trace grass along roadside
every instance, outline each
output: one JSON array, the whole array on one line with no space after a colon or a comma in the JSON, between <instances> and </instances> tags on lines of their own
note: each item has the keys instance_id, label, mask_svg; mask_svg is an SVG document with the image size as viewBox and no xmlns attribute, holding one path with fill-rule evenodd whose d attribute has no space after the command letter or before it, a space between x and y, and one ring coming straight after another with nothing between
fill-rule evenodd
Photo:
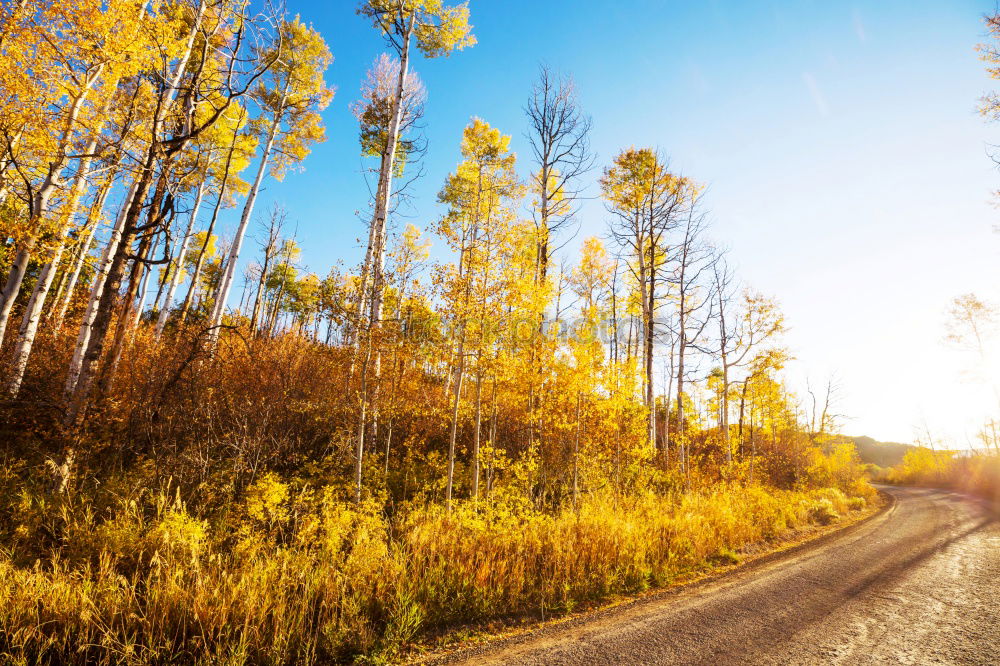
<instances>
[{"instance_id":1,"label":"grass along roadside","mask_svg":"<svg viewBox=\"0 0 1000 666\"><path fill-rule=\"evenodd\" d=\"M181 663L265 663L393 662L511 624L510 619L562 616L615 599L691 580L784 542L789 538L864 512L876 495L866 483L853 484L850 496L837 489L785 490L759 485L720 484L682 494L593 495L577 506L553 513L537 512L527 502L458 503L450 515L435 505L412 508L391 523L377 507L356 507L323 492L292 489L273 477L252 486L243 505L216 524L190 514L182 502L162 495L133 499L97 509L80 496L60 507L38 507L23 498L14 541L36 544L46 533L63 544L58 556L32 561L9 554L0 555L0 654L13 663L147 664L171 660Z\"/></svg>"},{"instance_id":2,"label":"grass along roadside","mask_svg":"<svg viewBox=\"0 0 1000 666\"><path fill-rule=\"evenodd\" d=\"M736 552L729 552L706 563L703 567L682 574L668 584L629 594L619 594L581 605L573 611L544 617L539 613L523 614L456 628L439 634L413 646L400 657L400 663L435 665L462 662L484 652L492 652L536 634L559 629L578 622L586 622L633 605L652 602L691 591L736 573L745 574L778 560L784 560L799 552L818 547L828 541L839 537L890 509L895 501L890 494L878 490L863 507L851 509L827 523L810 523L790 528L774 538L748 544Z\"/></svg>"}]
</instances>

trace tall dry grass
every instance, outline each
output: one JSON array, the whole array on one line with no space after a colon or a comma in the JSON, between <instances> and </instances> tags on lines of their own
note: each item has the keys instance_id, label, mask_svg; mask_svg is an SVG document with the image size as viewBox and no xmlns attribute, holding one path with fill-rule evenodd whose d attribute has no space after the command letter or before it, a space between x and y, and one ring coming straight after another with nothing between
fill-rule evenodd
<instances>
[{"instance_id":1,"label":"tall dry grass","mask_svg":"<svg viewBox=\"0 0 1000 666\"><path fill-rule=\"evenodd\" d=\"M733 484L668 497L647 493L629 498L600 493L585 498L577 508L542 514L520 504L461 502L450 515L433 505L409 508L391 523L376 503L358 507L341 501L332 489L285 483L272 474L257 481L228 515L215 521L196 518L170 490L123 497L102 508L73 493L47 506L43 496L22 495L15 548L0 556L0 654L13 663L138 664L156 663L287 664L388 660L413 641L454 626L500 616L560 612L586 602L666 584L686 574L737 559L741 549L778 538L792 528L826 523L865 504L865 497L850 498L838 490L795 491ZM63 544L59 553L31 560L31 546L46 539Z\"/></svg>"}]
</instances>

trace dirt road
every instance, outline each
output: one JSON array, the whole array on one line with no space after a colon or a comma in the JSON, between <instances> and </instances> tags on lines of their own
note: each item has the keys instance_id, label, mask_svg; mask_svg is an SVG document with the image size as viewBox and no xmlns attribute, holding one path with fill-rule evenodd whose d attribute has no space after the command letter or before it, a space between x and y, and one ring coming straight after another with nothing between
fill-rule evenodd
<instances>
[{"instance_id":1,"label":"dirt road","mask_svg":"<svg viewBox=\"0 0 1000 666\"><path fill-rule=\"evenodd\" d=\"M956 494L931 490L886 488L896 502L887 512L814 548L694 588L546 628L530 636L456 656L452 663L508 664L1000 664L1000 525L982 503Z\"/></svg>"}]
</instances>

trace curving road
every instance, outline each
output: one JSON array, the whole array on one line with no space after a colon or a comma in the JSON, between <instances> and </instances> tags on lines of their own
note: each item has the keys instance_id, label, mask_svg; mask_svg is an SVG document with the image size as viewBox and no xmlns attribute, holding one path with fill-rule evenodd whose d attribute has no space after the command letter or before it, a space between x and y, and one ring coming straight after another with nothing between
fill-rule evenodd
<instances>
[{"instance_id":1,"label":"curving road","mask_svg":"<svg viewBox=\"0 0 1000 666\"><path fill-rule=\"evenodd\" d=\"M954 493L922 489L884 488L896 501L889 510L816 546L676 594L668 594L551 627L512 641L455 655L447 661L492 664L1000 664L1000 524L983 503Z\"/></svg>"}]
</instances>

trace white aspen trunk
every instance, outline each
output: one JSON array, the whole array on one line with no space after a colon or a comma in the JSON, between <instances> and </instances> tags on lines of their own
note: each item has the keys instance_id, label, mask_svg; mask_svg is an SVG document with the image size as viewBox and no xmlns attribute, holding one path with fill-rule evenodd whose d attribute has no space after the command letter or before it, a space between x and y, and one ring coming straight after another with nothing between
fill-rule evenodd
<instances>
[{"instance_id":1,"label":"white aspen trunk","mask_svg":"<svg viewBox=\"0 0 1000 666\"><path fill-rule=\"evenodd\" d=\"M458 417L464 376L464 356L465 334L463 324L463 331L460 337L458 349L459 358L456 369L455 391L450 425L448 459L446 499L447 509L450 514L452 504L453 486Z\"/></svg>"},{"instance_id":2,"label":"white aspen trunk","mask_svg":"<svg viewBox=\"0 0 1000 666\"><path fill-rule=\"evenodd\" d=\"M96 300L92 300L78 336L78 345L68 373L66 398L69 403L65 423L74 423L83 411L92 386L112 315L113 304L111 291L119 288L127 259L125 250L134 237L134 226L139 214L139 206L145 198L152 178L151 171L155 163L157 138L165 116L176 98L180 81L186 69L206 10L207 0L199 0L195 17L186 40L185 48L176 65L166 93L150 126L150 142L145 159L127 198L130 204L123 209L109 245L100 280L100 288ZM111 290L104 292L105 282L111 284ZM145 2L141 9L145 11Z\"/></svg>"},{"instance_id":3,"label":"white aspen trunk","mask_svg":"<svg viewBox=\"0 0 1000 666\"><path fill-rule=\"evenodd\" d=\"M479 493L480 467L481 410L482 382L482 373L481 369L477 367L476 385L475 404L474 431L473 451L472 456L473 460L472 497L478 499ZM481 364L481 350L477 355L477 366Z\"/></svg>"},{"instance_id":4,"label":"white aspen trunk","mask_svg":"<svg viewBox=\"0 0 1000 666\"><path fill-rule=\"evenodd\" d=\"M375 209L369 232L369 240L358 290L357 314L355 319L352 343L355 349L348 375L353 376L356 355L360 337L358 330L364 314L370 279L372 283L371 303L368 326L378 326L382 309L384 278L386 222L391 192L395 155L402 113L402 101L405 91L405 82L408 71L410 42L415 20L412 15L403 39L396 90L393 100L386 144L383 149L375 201ZM380 373L380 354L376 351L376 375Z\"/></svg>"},{"instance_id":5,"label":"white aspen trunk","mask_svg":"<svg viewBox=\"0 0 1000 666\"><path fill-rule=\"evenodd\" d=\"M579 391L577 395L575 420L576 424L574 440L573 459L573 503L575 509L578 505L579 493L578 472L579 448L581 425L581 407L582 395Z\"/></svg>"},{"instance_id":6,"label":"white aspen trunk","mask_svg":"<svg viewBox=\"0 0 1000 666\"><path fill-rule=\"evenodd\" d=\"M9 142L4 158L0 160L0 206L5 201L9 191L9 185L7 181L4 177L9 169L14 163L14 150L20 141L23 132L18 130Z\"/></svg>"},{"instance_id":7,"label":"white aspen trunk","mask_svg":"<svg viewBox=\"0 0 1000 666\"><path fill-rule=\"evenodd\" d=\"M45 179L33 195L30 205L28 225L31 235L24 243L17 254L6 283L0 295L0 345L2 343L14 301L19 293L31 254L38 239L38 227L48 213L51 196L60 184L60 177L70 158L68 153L77 119L90 90L99 78L103 68L102 64L94 72L90 73L73 100L59 140L56 159L50 165Z\"/></svg>"},{"instance_id":8,"label":"white aspen trunk","mask_svg":"<svg viewBox=\"0 0 1000 666\"><path fill-rule=\"evenodd\" d=\"M367 357L371 355L372 328L377 327L381 316L383 280L385 253L385 230L389 199L391 195L392 173L401 117L402 106L409 56L410 40L416 15L412 15L407 27L401 52L400 65L386 145L382 156L380 174L375 203L375 209L369 236L369 247L359 287L358 323L364 310L364 302L370 265L374 268L372 280L372 301L368 326L366 360L362 375L367 374ZM362 379L360 418L356 451L357 483L357 496L360 500L361 486L361 470L368 401L367 376ZM375 351L375 382L377 387L380 374L380 351ZM451 482L452 472L450 467L448 492L450 508ZM353 376L356 346L349 373ZM355 331L355 342L361 339Z\"/></svg>"},{"instance_id":9,"label":"white aspen trunk","mask_svg":"<svg viewBox=\"0 0 1000 666\"><path fill-rule=\"evenodd\" d=\"M148 281L152 271L149 266L145 266L141 269L142 273L139 286L137 302L131 316L128 329L134 331L140 320L147 296ZM146 258L154 257L159 244L159 239L157 238L151 242Z\"/></svg>"},{"instance_id":10,"label":"white aspen trunk","mask_svg":"<svg viewBox=\"0 0 1000 666\"><path fill-rule=\"evenodd\" d=\"M356 351L360 342L360 333L361 323L367 300L367 295L375 237L374 219L369 227L369 239L358 287L356 302L356 310L353 323L348 324L352 327L349 334L349 342ZM353 375L354 360L352 359L349 375Z\"/></svg>"},{"instance_id":11,"label":"white aspen trunk","mask_svg":"<svg viewBox=\"0 0 1000 666\"><path fill-rule=\"evenodd\" d=\"M209 324L210 330L208 336L209 344L213 344L218 338L218 327L221 321L233 282L237 263L243 240L264 175L267 169L270 154L282 119L283 109L287 96L288 83L286 80L285 89L270 128L257 173L243 210L239 227L231 245Z\"/></svg>"},{"instance_id":12,"label":"white aspen trunk","mask_svg":"<svg viewBox=\"0 0 1000 666\"><path fill-rule=\"evenodd\" d=\"M0 293L0 345L2 345L7 324L14 302L17 296L37 239L34 235L25 240L18 250L9 272L4 288Z\"/></svg>"},{"instance_id":13,"label":"white aspen trunk","mask_svg":"<svg viewBox=\"0 0 1000 666\"><path fill-rule=\"evenodd\" d=\"M391 193L395 156L402 114L402 106L409 60L410 36L414 27L415 13L411 18L405 36L401 52L396 94L393 99L392 114L380 174L379 184L377 189L373 225L374 244L372 260L373 272L373 285L371 316L371 325L379 326L383 302L386 235L388 209Z\"/></svg>"},{"instance_id":14,"label":"white aspen trunk","mask_svg":"<svg viewBox=\"0 0 1000 666\"><path fill-rule=\"evenodd\" d=\"M205 253L210 242L222 206L229 181L229 176L238 134L234 131L231 143L228 151L218 194L211 218L205 233L205 238L196 260L189 287L181 307L178 319L180 324L184 324L190 309L194 302L194 298L199 288L198 282L204 262Z\"/></svg>"},{"instance_id":15,"label":"white aspen trunk","mask_svg":"<svg viewBox=\"0 0 1000 666\"><path fill-rule=\"evenodd\" d=\"M74 261L74 265L66 284L63 289L63 296L61 304L53 319L53 328L58 332L61 327L67 311L72 300L77 282L87 257L102 216L107 197L110 191L113 182L110 178L102 188L93 204L85 232L78 242L77 255Z\"/></svg>"},{"instance_id":16,"label":"white aspen trunk","mask_svg":"<svg viewBox=\"0 0 1000 666\"><path fill-rule=\"evenodd\" d=\"M72 394L77 384L82 367L84 354L88 346L92 327L103 293L106 277L120 242L123 228L127 214L137 193L138 178L132 184L124 199L101 260L95 272L94 280L88 300L88 304L82 320L68 374L65 389L65 393L67 397Z\"/></svg>"},{"instance_id":17,"label":"white aspen trunk","mask_svg":"<svg viewBox=\"0 0 1000 666\"><path fill-rule=\"evenodd\" d=\"M13 371L8 384L8 393L15 398L19 391L31 352L41 318L42 309L63 255L69 230L68 220L72 218L78 207L86 182L86 177L89 173L90 158L85 158L80 166L81 171L76 180L68 203L67 222L59 231L52 256L42 269L24 312L14 353ZM96 148L96 142L92 142L86 151L91 154Z\"/></svg>"},{"instance_id":18,"label":"white aspen trunk","mask_svg":"<svg viewBox=\"0 0 1000 666\"><path fill-rule=\"evenodd\" d=\"M88 181L93 155L97 149L98 136L101 129L99 125L84 150L85 157L81 159L67 205L66 221L57 232L57 240L50 259L43 268L24 312L14 355L13 371L7 387L10 395L16 398L20 388L40 322L43 308L54 278L62 259L70 229L70 223L78 208ZM102 117L110 105L109 96L98 112ZM110 88L117 87L117 79L108 83ZM103 196L107 192L103 192L97 196Z\"/></svg>"},{"instance_id":19,"label":"white aspen trunk","mask_svg":"<svg viewBox=\"0 0 1000 666\"><path fill-rule=\"evenodd\" d=\"M182 245L186 239L186 234L179 234L174 240L172 247L165 247L166 254L164 256L166 262L160 265L160 268L156 282L157 286L156 295L151 305L151 310L156 313L158 321L159 313L163 307L161 302L166 294L170 272L170 268L178 254Z\"/></svg>"},{"instance_id":20,"label":"white aspen trunk","mask_svg":"<svg viewBox=\"0 0 1000 666\"><path fill-rule=\"evenodd\" d=\"M156 339L160 338L169 316L169 309L181 280L182 268L184 257L187 251L187 246L190 239L203 198L206 181L203 180L199 185L187 228L183 237L177 257L174 271L171 277L167 292L156 322L154 334Z\"/></svg>"}]
</instances>

